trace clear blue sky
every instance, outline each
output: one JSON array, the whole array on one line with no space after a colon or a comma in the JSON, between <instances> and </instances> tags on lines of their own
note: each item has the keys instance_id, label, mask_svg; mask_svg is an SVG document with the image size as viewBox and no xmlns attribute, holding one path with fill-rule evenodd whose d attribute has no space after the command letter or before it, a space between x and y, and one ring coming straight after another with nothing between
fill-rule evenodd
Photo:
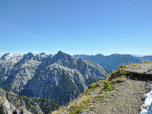
<instances>
[{"instance_id":1,"label":"clear blue sky","mask_svg":"<svg viewBox=\"0 0 152 114\"><path fill-rule=\"evenodd\" d=\"M109 55L114 53L125 54L148 55L152 55L152 0L0 0L0 56L7 52L14 54L22 53L23 54L30 52L37 53L43 52L47 54L56 54L60 50L70 55L81 54L93 55L98 54Z\"/></svg>"}]
</instances>

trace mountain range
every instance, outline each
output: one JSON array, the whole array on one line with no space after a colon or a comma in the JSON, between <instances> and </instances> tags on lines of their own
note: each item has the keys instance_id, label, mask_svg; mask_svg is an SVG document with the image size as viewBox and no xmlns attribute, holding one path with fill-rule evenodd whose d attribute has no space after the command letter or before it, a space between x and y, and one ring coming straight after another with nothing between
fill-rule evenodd
<instances>
[{"instance_id":1,"label":"mountain range","mask_svg":"<svg viewBox=\"0 0 152 114\"><path fill-rule=\"evenodd\" d=\"M76 98L88 88L88 86L100 80L104 80L106 74L110 74L113 72L110 70L117 70L118 66L122 64L139 63L146 60L152 61L152 56L139 57L135 57L131 55L127 54L114 54L107 56L100 54L94 55L74 55L72 56L61 51L60 50L57 54L53 55L52 54L48 55L44 53L35 54L31 52L24 54L15 54L7 53L2 56L0 60L0 87L5 90L1 90L1 98L3 97L7 102L10 106L18 108L23 108L30 111L31 109L32 113L43 112L47 113L54 110L53 106L59 108L59 105L66 105L75 98ZM27 105L33 106L31 103L35 103L36 108L32 107L27 107ZM22 107L18 105L18 102L23 103Z\"/></svg>"},{"instance_id":2,"label":"mountain range","mask_svg":"<svg viewBox=\"0 0 152 114\"><path fill-rule=\"evenodd\" d=\"M152 61L152 55L150 56L136 57L138 58L145 61Z\"/></svg>"},{"instance_id":3,"label":"mountain range","mask_svg":"<svg viewBox=\"0 0 152 114\"><path fill-rule=\"evenodd\" d=\"M140 57L142 58L138 57L135 57L129 54L112 54L108 56L105 56L101 54L93 55L80 55L76 54L78 55L72 55L75 57L80 58L91 61L97 63L105 68L109 69L110 70L115 70L117 69L119 65L123 64L125 65L133 63L140 63L144 60L146 59L143 59L147 57L144 57ZM152 56L151 55L151 59L150 58L150 57L146 60L148 60L152 60Z\"/></svg>"},{"instance_id":4,"label":"mountain range","mask_svg":"<svg viewBox=\"0 0 152 114\"><path fill-rule=\"evenodd\" d=\"M1 58L0 61L0 87L4 89L6 91L12 92L21 96L21 95L29 97L43 97L51 101L61 105L64 105L71 101L72 99L77 98L78 95L82 93L87 89L89 85L100 80L104 79L106 74L111 73L111 71L107 69L96 63L86 60L79 58L74 57L65 53L61 51L54 55L51 55L53 54L47 55L44 53L35 54L30 52L26 54L22 55L13 55L9 53L4 54Z\"/></svg>"}]
</instances>

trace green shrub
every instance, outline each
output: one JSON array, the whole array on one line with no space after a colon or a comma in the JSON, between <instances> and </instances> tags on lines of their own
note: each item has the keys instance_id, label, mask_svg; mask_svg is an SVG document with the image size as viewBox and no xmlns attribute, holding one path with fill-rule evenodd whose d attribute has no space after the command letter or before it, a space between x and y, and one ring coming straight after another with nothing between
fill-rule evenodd
<instances>
[{"instance_id":1,"label":"green shrub","mask_svg":"<svg viewBox=\"0 0 152 114\"><path fill-rule=\"evenodd\" d=\"M105 90L107 91L111 91L111 85L108 84L108 82L103 83L105 84Z\"/></svg>"},{"instance_id":2,"label":"green shrub","mask_svg":"<svg viewBox=\"0 0 152 114\"><path fill-rule=\"evenodd\" d=\"M121 72L120 71L119 76L121 75L125 75L125 72Z\"/></svg>"},{"instance_id":3,"label":"green shrub","mask_svg":"<svg viewBox=\"0 0 152 114\"><path fill-rule=\"evenodd\" d=\"M119 68L124 68L124 66L122 65L120 65Z\"/></svg>"},{"instance_id":4,"label":"green shrub","mask_svg":"<svg viewBox=\"0 0 152 114\"><path fill-rule=\"evenodd\" d=\"M95 83L93 84L92 84L88 87L89 89L99 87L101 85L99 83Z\"/></svg>"}]
</instances>

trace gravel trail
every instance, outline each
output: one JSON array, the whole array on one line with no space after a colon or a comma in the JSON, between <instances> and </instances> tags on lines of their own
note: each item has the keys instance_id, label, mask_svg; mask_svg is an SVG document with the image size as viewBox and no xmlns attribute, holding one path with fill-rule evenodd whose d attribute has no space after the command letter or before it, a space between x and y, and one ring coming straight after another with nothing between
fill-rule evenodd
<instances>
[{"instance_id":1,"label":"gravel trail","mask_svg":"<svg viewBox=\"0 0 152 114\"><path fill-rule=\"evenodd\" d=\"M111 94L109 94L109 98L105 99L106 100L102 103L98 102L90 104L90 107L96 107L98 108L93 110L95 111L92 111L88 112L84 110L82 114L140 114L140 106L145 102L142 99L143 95L149 92L151 87L151 84L146 81L134 80L129 79L124 82L119 84L116 84L116 90L112 91L111 90Z\"/></svg>"}]
</instances>

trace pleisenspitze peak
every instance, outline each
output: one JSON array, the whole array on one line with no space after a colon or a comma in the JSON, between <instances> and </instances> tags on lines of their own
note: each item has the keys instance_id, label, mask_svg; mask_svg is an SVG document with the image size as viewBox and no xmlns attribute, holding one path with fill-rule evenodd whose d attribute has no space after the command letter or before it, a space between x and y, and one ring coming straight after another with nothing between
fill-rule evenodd
<instances>
[{"instance_id":1,"label":"pleisenspitze peak","mask_svg":"<svg viewBox=\"0 0 152 114\"><path fill-rule=\"evenodd\" d=\"M63 52L61 52L63 51L58 51L57 55L58 54L67 54Z\"/></svg>"},{"instance_id":2,"label":"pleisenspitze peak","mask_svg":"<svg viewBox=\"0 0 152 114\"><path fill-rule=\"evenodd\" d=\"M55 55L60 58L68 56L71 56L61 51L57 51L59 52Z\"/></svg>"}]
</instances>

